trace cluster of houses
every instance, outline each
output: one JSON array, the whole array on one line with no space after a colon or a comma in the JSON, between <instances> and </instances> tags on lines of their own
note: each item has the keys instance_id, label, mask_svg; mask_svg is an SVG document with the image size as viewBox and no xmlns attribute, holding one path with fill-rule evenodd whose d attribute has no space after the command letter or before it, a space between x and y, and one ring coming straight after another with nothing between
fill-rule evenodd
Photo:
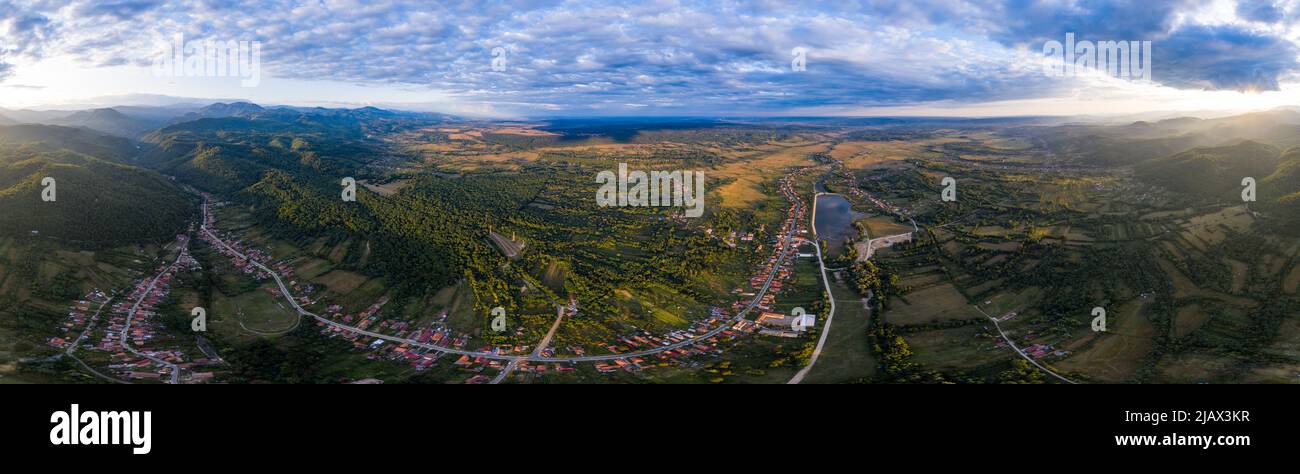
<instances>
[{"instance_id":1,"label":"cluster of houses","mask_svg":"<svg viewBox=\"0 0 1300 474\"><path fill-rule=\"evenodd\" d=\"M418 327L407 321L384 319L380 317L380 310L389 301L386 297L364 310L354 314L344 314L342 306L335 304L329 306L326 311L330 319L365 331L382 334L412 342L395 342L372 336L341 326L328 324L322 321L316 322L322 335L349 341L355 349L370 352L367 357L372 360L384 359L406 363L418 371L423 371L439 360L445 354L425 346L437 346L463 350L470 338L464 335L455 335L446 325L447 313L443 314L428 326Z\"/></svg>"},{"instance_id":2,"label":"cluster of houses","mask_svg":"<svg viewBox=\"0 0 1300 474\"><path fill-rule=\"evenodd\" d=\"M196 365L208 365L209 361L205 359L192 363L186 362L184 352L174 348L150 348L150 343L156 340L161 328L161 323L158 319L157 307L170 295L172 282L181 271L197 268L198 264L188 253L188 236L177 236L182 252L176 263L158 268L155 279L146 278L136 282L127 297L113 304L103 336L93 349L111 352L110 368L130 379L157 380L173 377L172 371L190 369ZM205 381L211 378L211 373L198 374L198 380L193 379L196 374L190 372L190 381Z\"/></svg>"},{"instance_id":3,"label":"cluster of houses","mask_svg":"<svg viewBox=\"0 0 1300 474\"><path fill-rule=\"evenodd\" d=\"M216 215L210 210L213 206L211 196L204 193L203 210L204 228L210 232L200 232L200 237L214 249L230 259L237 270L260 281L271 278L266 272L261 270L249 260L268 266L272 259L268 251L247 245L240 240L232 236L223 234L216 226ZM244 259L240 254L247 256L248 260ZM217 239L226 245L222 246Z\"/></svg>"},{"instance_id":4,"label":"cluster of houses","mask_svg":"<svg viewBox=\"0 0 1300 474\"><path fill-rule=\"evenodd\" d=\"M1021 348L1023 353L1035 359L1041 359L1048 356L1063 357L1069 354L1069 351L1056 349L1050 344L1034 343ZM1003 340L999 339L996 343L997 349L1005 349L1009 345ZM1027 335L1024 339L1028 340L1032 338L1032 335Z\"/></svg>"},{"instance_id":5,"label":"cluster of houses","mask_svg":"<svg viewBox=\"0 0 1300 474\"><path fill-rule=\"evenodd\" d=\"M68 319L58 328L64 336L54 336L47 339L47 344L52 347L60 349L70 349L75 350L76 346L89 336L98 320L99 312L90 313L109 300L109 296L98 289L94 289L80 300L75 302L69 310Z\"/></svg>"},{"instance_id":6,"label":"cluster of houses","mask_svg":"<svg viewBox=\"0 0 1300 474\"><path fill-rule=\"evenodd\" d=\"M781 322L785 316L771 312L775 305L777 298L794 272L793 268L794 260L790 258L797 246L808 241L803 235L807 233L806 223L807 204L796 189L795 179L798 175L797 171L781 179L779 183L779 189L782 194L791 204L778 234L772 243L772 251L767 261L755 268L749 281L751 289L736 288L732 293L747 297L753 297L767 282L769 275L775 274L767 290L754 307L762 312L755 322L760 334L782 337L799 337L801 333L790 330L790 324ZM732 311L740 311L750 303L745 300L739 300L732 303ZM794 238L786 239L787 234Z\"/></svg>"},{"instance_id":7,"label":"cluster of houses","mask_svg":"<svg viewBox=\"0 0 1300 474\"><path fill-rule=\"evenodd\" d=\"M69 334L81 331L74 339L55 337L48 341L48 345L72 351L79 347L109 353L110 362L107 367L126 379L135 380L176 380L191 383L202 383L212 379L213 372L195 372L196 368L216 363L203 357L187 363L184 353L178 349L153 347L161 329L157 308L170 294L172 282L181 271L198 268L198 262L187 253L189 238L183 235L176 238L181 251L176 263L157 268L156 277L138 280L128 294L111 305L106 323L102 329L96 327L99 317L98 308L109 301L109 296L99 290L93 291L83 299L74 303L61 330ZM92 344L81 345L94 331L99 331L100 339Z\"/></svg>"}]
</instances>

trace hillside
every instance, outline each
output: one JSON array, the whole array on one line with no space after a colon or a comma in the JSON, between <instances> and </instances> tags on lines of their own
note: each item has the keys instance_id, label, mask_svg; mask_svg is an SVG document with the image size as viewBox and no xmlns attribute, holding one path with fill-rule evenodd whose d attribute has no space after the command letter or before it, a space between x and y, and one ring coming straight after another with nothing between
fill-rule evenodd
<instances>
[{"instance_id":1,"label":"hillside","mask_svg":"<svg viewBox=\"0 0 1300 474\"><path fill-rule=\"evenodd\" d=\"M26 145L34 149L57 150L64 149L110 161L129 164L139 152L139 148L129 140L100 132L83 128L30 124L8 126L0 126L0 145Z\"/></svg>"},{"instance_id":2,"label":"hillside","mask_svg":"<svg viewBox=\"0 0 1300 474\"><path fill-rule=\"evenodd\" d=\"M0 145L0 236L18 236L37 235L89 247L101 247L133 242L166 240L183 231L190 220L193 210L190 197L167 179L153 172L103 160L67 149L53 149L48 144L36 145ZM54 202L44 202L41 197L44 177L55 178L57 198Z\"/></svg>"},{"instance_id":3,"label":"hillside","mask_svg":"<svg viewBox=\"0 0 1300 474\"><path fill-rule=\"evenodd\" d=\"M1288 149L1283 155L1275 171L1259 182L1260 199L1264 208L1272 211L1291 223L1294 228L1300 229L1300 147Z\"/></svg>"},{"instance_id":4,"label":"hillside","mask_svg":"<svg viewBox=\"0 0 1300 474\"><path fill-rule=\"evenodd\" d=\"M410 114L373 108L349 109L322 109L262 108L253 104L215 104L204 109L206 114L230 116L204 118L168 126L150 133L141 139L150 146L141 161L147 166L204 189L224 192L239 191L259 181L267 171L274 169L314 176L355 176L372 160L386 154L383 144L373 139L374 135L390 133L394 130L420 127L446 118L420 114Z\"/></svg>"},{"instance_id":5,"label":"hillside","mask_svg":"<svg viewBox=\"0 0 1300 474\"><path fill-rule=\"evenodd\" d=\"M1275 147L1251 141L1243 141L1229 146L1197 148L1140 164L1134 169L1140 179L1180 192L1210 197L1228 197L1240 191L1242 178L1251 177L1259 179L1270 175L1278 165L1280 152Z\"/></svg>"}]
</instances>

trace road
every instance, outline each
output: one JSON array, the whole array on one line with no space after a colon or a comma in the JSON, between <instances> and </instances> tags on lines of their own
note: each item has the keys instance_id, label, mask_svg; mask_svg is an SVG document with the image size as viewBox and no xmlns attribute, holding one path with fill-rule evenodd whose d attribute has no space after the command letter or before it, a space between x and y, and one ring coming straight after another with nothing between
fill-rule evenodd
<instances>
[{"instance_id":1,"label":"road","mask_svg":"<svg viewBox=\"0 0 1300 474\"><path fill-rule=\"evenodd\" d=\"M817 257L821 272L826 293L830 303L829 312L817 343L807 365L798 371L787 383L792 384L800 384L813 367L820 355L830 332L835 310L835 299L830 287L827 272L820 245L814 240L813 244L817 251ZM873 252L870 245L871 240L868 240L868 253L862 260L869 259ZM907 234L892 235L873 240L893 239ZM910 216L906 216L912 224L914 229L913 233L919 229ZM870 290L866 296L868 303L873 296ZM815 216L816 203L814 199L812 214ZM877 203L883 210L888 210L886 207ZM811 222L810 227L815 228ZM815 186L813 191L817 191Z\"/></svg>"},{"instance_id":2,"label":"road","mask_svg":"<svg viewBox=\"0 0 1300 474\"><path fill-rule=\"evenodd\" d=\"M64 354L72 359L92 374L111 382L122 384L130 384L130 382L115 378L101 373L87 364L75 355L75 353L81 342L89 336L93 328L104 308L108 306L116 297L109 298L102 303L91 318L86 328L77 339L72 342L67 349Z\"/></svg>"},{"instance_id":3,"label":"road","mask_svg":"<svg viewBox=\"0 0 1300 474\"><path fill-rule=\"evenodd\" d=\"M378 339L395 342L448 354L463 355L488 359L513 361L518 359L531 362L596 362L649 356L695 344L713 337L728 329L756 307L770 287L778 272L780 265L774 265L765 282L747 306L727 323L706 332L696 337L648 350L627 353L566 357L543 357L539 355L531 355L523 357L488 352L464 350L429 344L410 339L382 334L339 323L310 312L300 306L278 274L267 267L232 248L204 225L200 226L200 231L206 234L228 251L247 261L272 277L281 291L281 295L285 298L299 315L310 317L325 325ZM788 245L792 242L795 229L791 228L784 237ZM791 244L785 254L778 258L778 263L795 251Z\"/></svg>"},{"instance_id":4,"label":"road","mask_svg":"<svg viewBox=\"0 0 1300 474\"><path fill-rule=\"evenodd\" d=\"M821 353L830 331L835 311L835 301L833 293L831 291L825 265L822 257L821 246L815 242L812 242L817 251L818 262L820 266L823 279L824 286L830 303L829 312L821 331L821 334L807 365L798 371L787 383L790 384L800 384L813 367Z\"/></svg>"},{"instance_id":5,"label":"road","mask_svg":"<svg viewBox=\"0 0 1300 474\"><path fill-rule=\"evenodd\" d=\"M177 365L138 351L127 342L130 332L130 328L136 313L143 302L152 293L161 277L171 271L187 256L189 243L188 238L181 248L176 260L153 279L139 299L133 305L127 315L127 320L121 336L121 345L127 350L133 354L150 360L161 365L171 368L171 377L169 383L174 384L179 383L179 369Z\"/></svg>"},{"instance_id":6,"label":"road","mask_svg":"<svg viewBox=\"0 0 1300 474\"><path fill-rule=\"evenodd\" d=\"M557 318L531 355L534 356L540 356L549 345L554 335L557 331L563 319L564 313L564 307L557 305ZM491 384L498 384L504 380L524 359L518 358L509 362L491 382Z\"/></svg>"},{"instance_id":7,"label":"road","mask_svg":"<svg viewBox=\"0 0 1300 474\"><path fill-rule=\"evenodd\" d=\"M522 251L524 246L522 243L514 241L494 232L489 232L489 237L492 242L494 242L509 259L516 259Z\"/></svg>"},{"instance_id":8,"label":"road","mask_svg":"<svg viewBox=\"0 0 1300 474\"><path fill-rule=\"evenodd\" d=\"M1037 360L1024 353L1001 328L998 320L984 312L981 307L975 306L975 308L993 322L997 330L1006 343L1022 357L1038 368L1052 376L1060 380L1070 384L1076 384L1078 383L1054 372L1038 362Z\"/></svg>"},{"instance_id":9,"label":"road","mask_svg":"<svg viewBox=\"0 0 1300 474\"><path fill-rule=\"evenodd\" d=\"M85 329L69 346L65 352L69 356L76 357L73 355L83 340L89 337L104 308L113 301L116 297L109 297L109 298L99 306L95 313L92 316Z\"/></svg>"}]
</instances>

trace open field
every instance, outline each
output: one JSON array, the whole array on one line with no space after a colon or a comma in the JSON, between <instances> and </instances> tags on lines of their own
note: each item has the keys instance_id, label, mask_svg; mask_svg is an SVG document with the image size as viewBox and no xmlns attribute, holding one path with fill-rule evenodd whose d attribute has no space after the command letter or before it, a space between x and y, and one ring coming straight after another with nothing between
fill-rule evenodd
<instances>
[{"instance_id":1,"label":"open field","mask_svg":"<svg viewBox=\"0 0 1300 474\"><path fill-rule=\"evenodd\" d=\"M791 144L772 145L761 155L755 158L743 158L723 165L705 176L711 179L735 179L732 183L724 185L716 190L722 201L722 206L728 208L742 208L764 199L763 185L783 174L787 168L795 166L807 166L817 164L807 155L828 151L830 144L823 142L811 143L800 142Z\"/></svg>"},{"instance_id":2,"label":"open field","mask_svg":"<svg viewBox=\"0 0 1300 474\"><path fill-rule=\"evenodd\" d=\"M877 362L871 353L867 340L870 312L862 299L852 299L861 296L847 286L841 278L832 276L831 291L836 297L836 313L830 334L814 368L807 374L804 383L836 383L870 379L875 374Z\"/></svg>"},{"instance_id":3,"label":"open field","mask_svg":"<svg viewBox=\"0 0 1300 474\"><path fill-rule=\"evenodd\" d=\"M980 313L971 307L965 298L950 284L939 284L907 294L904 298L896 299L885 313L885 320L893 324L922 324L932 322L959 319L970 319L982 317Z\"/></svg>"},{"instance_id":4,"label":"open field","mask_svg":"<svg viewBox=\"0 0 1300 474\"><path fill-rule=\"evenodd\" d=\"M1090 378L1106 382L1124 382L1134 377L1142 359L1153 346L1155 333L1155 327L1147 318L1145 310L1147 305L1143 301L1135 300L1124 304L1112 311L1108 311L1108 327L1105 333L1092 333L1083 337L1091 339L1085 347L1062 361L1054 363L1057 368L1069 372L1078 372Z\"/></svg>"}]
</instances>

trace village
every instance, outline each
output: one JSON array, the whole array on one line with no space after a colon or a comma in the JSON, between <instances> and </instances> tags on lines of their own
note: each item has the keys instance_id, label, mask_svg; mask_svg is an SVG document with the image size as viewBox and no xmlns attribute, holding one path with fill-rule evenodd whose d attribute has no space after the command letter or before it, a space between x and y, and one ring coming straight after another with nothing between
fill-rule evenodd
<instances>
[{"instance_id":1,"label":"village","mask_svg":"<svg viewBox=\"0 0 1300 474\"><path fill-rule=\"evenodd\" d=\"M67 334L80 334L70 341L67 337L52 337L47 342L50 346L63 349L70 355L78 348L107 353L109 357L107 368L121 378L131 381L152 381L174 383L204 383L214 379L214 372L204 368L218 363L204 356L187 361L185 353L179 348L160 347L159 341L165 339L163 324L159 319L158 306L169 297L172 282L181 272L199 270L198 262L188 254L189 236L179 235L174 245L179 249L177 259L172 263L156 268L156 277L137 280L129 293L109 306L107 319L101 329L98 324L103 306L109 303L110 297L100 290L93 291L70 308L68 318L60 328ZM95 333L100 335L99 341L87 342ZM99 307L91 314L91 309L97 302Z\"/></svg>"},{"instance_id":2,"label":"village","mask_svg":"<svg viewBox=\"0 0 1300 474\"><path fill-rule=\"evenodd\" d=\"M807 205L796 189L795 178L806 169L794 171L779 181L781 194L790 204L778 234L755 249L768 252L768 258L751 273L748 290L739 287L732 293L740 297L727 308L712 306L707 317L692 321L687 327L659 335L637 328L594 347L547 347L538 355L551 361L522 363L512 369L517 373L538 375L574 371L578 362L590 361L598 373L637 372L656 367L699 365L700 358L721 355L726 345L752 333L787 338L804 336L791 328L791 316L773 312L777 299L793 273L796 246L807 243ZM527 344L471 346L472 334L457 334L448 326L445 312L423 325L387 318L381 313L388 300L385 296L359 312L348 312L342 305L314 300L315 285L294 279L295 268L287 261L275 261L270 252L219 230L211 194L199 193L204 197L199 238L229 260L235 270L259 282L274 279L263 267L271 269L287 282L288 295L273 287L265 290L271 298L291 298L303 307L322 307L322 317L334 322L316 321L320 334L348 341L355 350L367 352L368 359L394 361L422 372L450 354L450 363L471 375L465 383L486 383L490 378L482 372L505 370L511 356L528 357L534 348ZM217 357L188 358L181 349L159 347L162 338L157 309L169 297L172 284L180 272L198 270L198 263L188 253L188 236L178 236L176 244L181 250L175 263L156 268L156 278L138 280L129 293L108 307L108 316L97 343L84 343L94 330L100 314L93 309L111 298L99 290L74 303L61 330L66 334L48 339L51 347L65 348L83 343L85 348L111 353L108 367L124 379L178 383L211 382L215 373L206 367L221 364ZM754 233L733 233L722 238L731 243L753 241ZM579 316L576 300L560 309L565 317ZM759 314L751 319L736 316L752 311ZM382 334L388 338L376 337L365 333ZM461 354L439 350L445 348Z\"/></svg>"}]
</instances>

